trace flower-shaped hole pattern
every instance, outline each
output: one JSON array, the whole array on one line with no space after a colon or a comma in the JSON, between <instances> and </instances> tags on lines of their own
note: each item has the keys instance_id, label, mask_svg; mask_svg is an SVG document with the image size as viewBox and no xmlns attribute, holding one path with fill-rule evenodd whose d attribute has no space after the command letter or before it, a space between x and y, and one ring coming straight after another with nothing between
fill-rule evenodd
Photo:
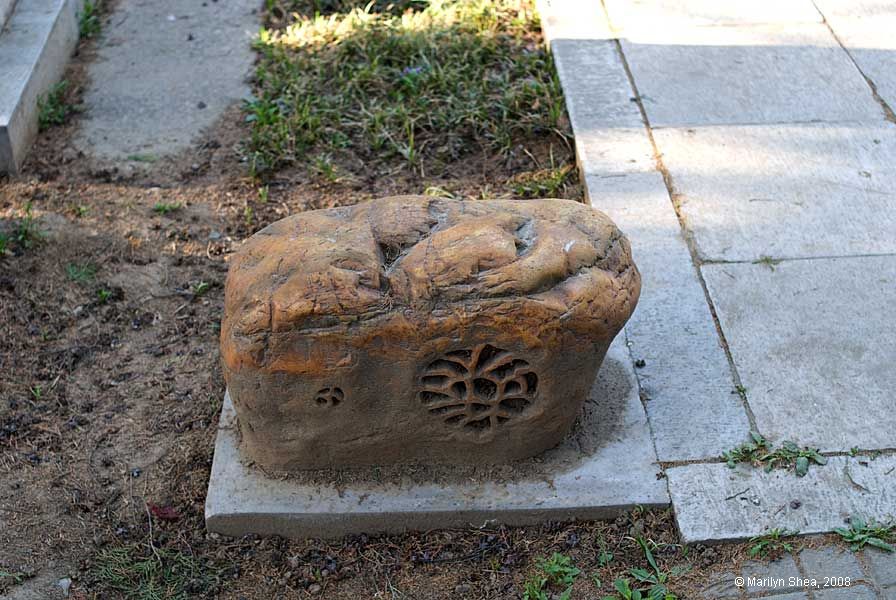
<instances>
[{"instance_id":1,"label":"flower-shaped hole pattern","mask_svg":"<svg viewBox=\"0 0 896 600\"><path fill-rule=\"evenodd\" d=\"M344 392L338 387L327 387L318 391L315 397L315 403L319 406L330 406L334 407L340 404L344 399Z\"/></svg>"},{"instance_id":2,"label":"flower-shaped hole pattern","mask_svg":"<svg viewBox=\"0 0 896 600\"><path fill-rule=\"evenodd\" d=\"M521 414L534 402L538 384L538 377L527 362L506 351L487 344L482 344L472 349L458 350L447 353L427 366L420 378L422 388L418 395L421 403L432 414L439 416L446 424L481 434L493 433L497 426Z\"/></svg>"}]
</instances>

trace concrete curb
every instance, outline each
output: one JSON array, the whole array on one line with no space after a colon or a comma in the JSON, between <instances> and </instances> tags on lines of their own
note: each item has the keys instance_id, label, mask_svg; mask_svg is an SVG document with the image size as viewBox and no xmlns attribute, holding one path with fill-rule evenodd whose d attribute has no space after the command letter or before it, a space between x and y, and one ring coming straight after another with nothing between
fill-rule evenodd
<instances>
[{"instance_id":1,"label":"concrete curb","mask_svg":"<svg viewBox=\"0 0 896 600\"><path fill-rule=\"evenodd\" d=\"M17 173L38 131L38 98L49 90L62 76L69 58L77 44L79 35L78 14L83 6L83 0L56 0L50 3L39 2L35 0L18 0L5 26L0 32L0 64L5 69L0 82L0 172ZM0 10L13 7L10 3L0 5Z\"/></svg>"}]
</instances>

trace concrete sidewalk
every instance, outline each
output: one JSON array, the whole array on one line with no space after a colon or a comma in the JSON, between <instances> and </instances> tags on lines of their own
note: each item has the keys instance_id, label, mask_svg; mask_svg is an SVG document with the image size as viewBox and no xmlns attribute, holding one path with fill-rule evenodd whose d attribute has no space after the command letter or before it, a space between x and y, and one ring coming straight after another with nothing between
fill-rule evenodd
<instances>
[{"instance_id":1,"label":"concrete sidewalk","mask_svg":"<svg viewBox=\"0 0 896 600\"><path fill-rule=\"evenodd\" d=\"M642 300L625 331L659 458L664 467L682 536L687 542L749 537L777 527L808 533L830 531L854 514L886 520L896 514L896 413L893 402L896 374L896 135L892 109L896 97L896 2L840 0L811 1L663 0L543 0L539 7L564 89L590 202L610 215L629 236L643 279ZM813 466L807 476L742 466L729 470L721 454L746 441L752 429L777 446L786 440L819 449L830 458L826 466Z\"/></svg>"}]
</instances>

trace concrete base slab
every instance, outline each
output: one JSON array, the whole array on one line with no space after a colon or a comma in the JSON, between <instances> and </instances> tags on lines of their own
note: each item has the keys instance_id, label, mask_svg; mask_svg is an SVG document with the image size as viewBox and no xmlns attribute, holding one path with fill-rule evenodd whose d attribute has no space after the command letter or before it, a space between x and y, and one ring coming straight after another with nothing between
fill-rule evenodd
<instances>
[{"instance_id":1,"label":"concrete base slab","mask_svg":"<svg viewBox=\"0 0 896 600\"><path fill-rule=\"evenodd\" d=\"M0 27L0 107L0 173L15 173L21 165L30 146L38 131L38 98L45 93L61 78L68 60L78 41L78 22L77 13L81 10L82 0L53 0L44 2L17 2L4 28ZM13 8L11 4L0 8L6 10Z\"/></svg>"},{"instance_id":2,"label":"concrete base slab","mask_svg":"<svg viewBox=\"0 0 896 600\"><path fill-rule=\"evenodd\" d=\"M677 522L683 539L687 543L747 538L760 535L774 528L794 530L804 534L828 532L843 525L854 515L886 521L896 514L896 484L893 474L896 469L896 456L886 455L872 459L868 457L831 457L827 465L810 467L808 474L800 478L791 470L777 470L767 473L763 469L740 465L734 470L721 463L688 465L666 469Z\"/></svg>"},{"instance_id":3,"label":"concrete base slab","mask_svg":"<svg viewBox=\"0 0 896 600\"><path fill-rule=\"evenodd\" d=\"M242 462L234 411L228 395L223 407L205 511L207 529L233 537L251 533L301 537L337 537L353 533L391 533L447 527L481 526L495 524L524 525L550 520L611 518L636 505L652 507L669 505L668 493L659 469L625 345L619 337L609 351L581 418L580 427L596 428L604 444L586 451L577 461L564 460L562 447L541 455L545 472L556 474L549 479L512 479L505 481L466 481L448 484L358 482L346 484L339 489L332 485L318 485L269 477Z\"/></svg>"}]
</instances>

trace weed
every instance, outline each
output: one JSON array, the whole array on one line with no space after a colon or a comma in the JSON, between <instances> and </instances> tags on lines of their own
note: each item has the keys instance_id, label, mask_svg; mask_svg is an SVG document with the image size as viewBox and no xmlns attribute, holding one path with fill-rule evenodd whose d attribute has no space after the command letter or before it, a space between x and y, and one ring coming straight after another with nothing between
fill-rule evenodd
<instances>
[{"instance_id":1,"label":"weed","mask_svg":"<svg viewBox=\"0 0 896 600\"><path fill-rule=\"evenodd\" d=\"M278 29L262 29L255 44L261 55L256 74L256 96L244 104L246 119L251 125L250 139L244 149L252 175L351 146L365 158L398 159L415 168L430 160L440 163L476 152L509 153L516 140L541 136L569 137L561 91L548 50L535 42L540 28L531 0L433 0L429 2L370 2L321 0L326 6L313 1L301 4L305 14L293 13L291 22ZM412 6L418 10L398 10L397 5Z\"/></svg>"},{"instance_id":2,"label":"weed","mask_svg":"<svg viewBox=\"0 0 896 600\"><path fill-rule=\"evenodd\" d=\"M776 528L764 534L750 539L751 544L749 551L749 557L765 557L771 555L775 556L785 552L789 553L793 551L793 547L791 543L784 540L797 535L799 532Z\"/></svg>"},{"instance_id":3,"label":"weed","mask_svg":"<svg viewBox=\"0 0 896 600\"><path fill-rule=\"evenodd\" d=\"M761 264L767 266L770 270L775 271L775 266L782 262L781 259L775 259L769 256L763 255L757 260L753 261L753 264Z\"/></svg>"},{"instance_id":4,"label":"weed","mask_svg":"<svg viewBox=\"0 0 896 600\"><path fill-rule=\"evenodd\" d=\"M101 588L119 593L124 597L136 600L184 600L188 598L211 593L218 587L220 569L190 554L171 549L150 547L142 544L132 544L121 547L102 550L96 557L91 574Z\"/></svg>"},{"instance_id":5,"label":"weed","mask_svg":"<svg viewBox=\"0 0 896 600\"><path fill-rule=\"evenodd\" d=\"M0 234L0 259L5 255L10 244L10 238L4 234Z\"/></svg>"},{"instance_id":6,"label":"weed","mask_svg":"<svg viewBox=\"0 0 896 600\"><path fill-rule=\"evenodd\" d=\"M104 288L102 288L97 291L98 300L100 304L104 304L108 302L113 296L113 292Z\"/></svg>"},{"instance_id":7,"label":"weed","mask_svg":"<svg viewBox=\"0 0 896 600\"><path fill-rule=\"evenodd\" d=\"M200 281L191 287L191 293L196 297L200 297L206 293L211 287L211 284L205 281Z\"/></svg>"},{"instance_id":8,"label":"weed","mask_svg":"<svg viewBox=\"0 0 896 600\"><path fill-rule=\"evenodd\" d=\"M569 600L571 592L571 588L576 578L580 575L581 571L573 565L571 558L559 553L555 553L549 558L538 561L538 573L529 577L524 584L523 600L547 600L552 597L548 590L555 589L562 590L555 596L561 600Z\"/></svg>"},{"instance_id":9,"label":"weed","mask_svg":"<svg viewBox=\"0 0 896 600\"><path fill-rule=\"evenodd\" d=\"M769 472L775 468L794 468L798 477L806 475L811 464L823 465L827 464L827 458L820 454L817 449L808 447L799 448L794 442L788 441L783 442L780 448L772 450L766 439L757 432L750 432L751 441L741 445L723 454L728 466L733 469L737 463L747 463L755 465L765 465L765 470Z\"/></svg>"},{"instance_id":10,"label":"weed","mask_svg":"<svg viewBox=\"0 0 896 600\"><path fill-rule=\"evenodd\" d=\"M515 195L522 198L534 198L559 197L567 186L570 180L576 173L574 166L568 164L562 166L523 173L513 178L510 183Z\"/></svg>"},{"instance_id":11,"label":"weed","mask_svg":"<svg viewBox=\"0 0 896 600\"><path fill-rule=\"evenodd\" d=\"M313 162L312 169L313 173L331 183L338 181L339 177L335 166L332 160L332 156L325 153L323 153L316 156Z\"/></svg>"},{"instance_id":12,"label":"weed","mask_svg":"<svg viewBox=\"0 0 896 600\"><path fill-rule=\"evenodd\" d=\"M650 568L631 568L628 572L634 581L628 577L620 577L614 580L615 596L604 596L602 600L676 600L677 596L668 590L667 586L670 579L680 575L686 570L676 567L669 571L661 569L654 556L650 546L653 543L639 536L635 540L641 548Z\"/></svg>"},{"instance_id":13,"label":"weed","mask_svg":"<svg viewBox=\"0 0 896 600\"><path fill-rule=\"evenodd\" d=\"M134 162L153 163L158 161L158 157L152 154L132 154L125 157L130 161Z\"/></svg>"},{"instance_id":14,"label":"weed","mask_svg":"<svg viewBox=\"0 0 896 600\"><path fill-rule=\"evenodd\" d=\"M867 545L875 547L888 552L896 551L893 545L896 541L896 523L881 524L873 520L866 521L860 517L853 515L848 528L838 528L833 530L838 534L848 543L853 551L857 551Z\"/></svg>"},{"instance_id":15,"label":"weed","mask_svg":"<svg viewBox=\"0 0 896 600\"><path fill-rule=\"evenodd\" d=\"M28 389L35 400L40 400L43 396L43 387L38 384Z\"/></svg>"},{"instance_id":16,"label":"weed","mask_svg":"<svg viewBox=\"0 0 896 600\"><path fill-rule=\"evenodd\" d=\"M101 31L101 22L98 13L98 6L96 2L86 0L83 6L83 9L79 16L79 34L82 39L89 39L94 37Z\"/></svg>"},{"instance_id":17,"label":"weed","mask_svg":"<svg viewBox=\"0 0 896 600\"><path fill-rule=\"evenodd\" d=\"M75 282L82 283L88 282L94 278L96 271L96 267L90 263L80 264L72 264L67 265L66 269L69 279Z\"/></svg>"},{"instance_id":18,"label":"weed","mask_svg":"<svg viewBox=\"0 0 896 600\"><path fill-rule=\"evenodd\" d=\"M43 131L54 125L61 125L65 123L68 117L73 111L73 107L65 102L65 95L68 85L68 81L64 80L52 86L48 92L38 97L38 116L39 130Z\"/></svg>"},{"instance_id":19,"label":"weed","mask_svg":"<svg viewBox=\"0 0 896 600\"><path fill-rule=\"evenodd\" d=\"M154 205L153 210L156 213L162 215L167 215L170 213L178 211L184 207L180 202L174 203L165 203L159 202Z\"/></svg>"},{"instance_id":20,"label":"weed","mask_svg":"<svg viewBox=\"0 0 896 600\"><path fill-rule=\"evenodd\" d=\"M82 205L71 205L71 209L73 213L76 218L82 218L86 216L89 211L89 207Z\"/></svg>"},{"instance_id":21,"label":"weed","mask_svg":"<svg viewBox=\"0 0 896 600\"><path fill-rule=\"evenodd\" d=\"M269 199L269 186L265 185L258 188L258 199L260 203L267 203Z\"/></svg>"}]
</instances>

